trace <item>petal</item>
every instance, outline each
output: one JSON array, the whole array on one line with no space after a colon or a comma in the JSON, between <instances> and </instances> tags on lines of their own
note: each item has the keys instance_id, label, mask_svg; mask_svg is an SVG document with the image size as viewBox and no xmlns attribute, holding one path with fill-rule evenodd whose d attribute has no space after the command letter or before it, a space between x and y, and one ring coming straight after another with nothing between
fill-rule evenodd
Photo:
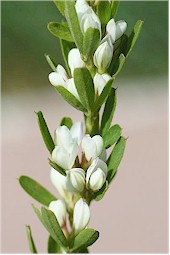
<instances>
[{"instance_id":1,"label":"petal","mask_svg":"<svg viewBox=\"0 0 170 255\"><path fill-rule=\"evenodd\" d=\"M87 0L77 0L75 6L76 11L78 15L79 21L80 22L82 17L84 14L90 7L86 1Z\"/></svg>"},{"instance_id":2,"label":"petal","mask_svg":"<svg viewBox=\"0 0 170 255\"><path fill-rule=\"evenodd\" d=\"M106 178L107 177L108 169L107 165L104 161L99 158L98 162L97 163L96 168L100 168L105 174Z\"/></svg>"},{"instance_id":3,"label":"petal","mask_svg":"<svg viewBox=\"0 0 170 255\"><path fill-rule=\"evenodd\" d=\"M66 177L61 174L57 171L55 169L51 168L50 177L51 181L54 186L58 191L61 196L63 197L65 196L66 182Z\"/></svg>"},{"instance_id":4,"label":"petal","mask_svg":"<svg viewBox=\"0 0 170 255\"><path fill-rule=\"evenodd\" d=\"M86 186L88 187L90 177L92 174L93 173L96 171L97 167L96 167L98 163L99 158L96 158L96 159L92 161L92 163L88 169L87 168L86 179Z\"/></svg>"},{"instance_id":5,"label":"petal","mask_svg":"<svg viewBox=\"0 0 170 255\"><path fill-rule=\"evenodd\" d=\"M80 97L79 96L75 85L74 80L73 78L69 79L68 79L66 83L67 90L73 95L80 101Z\"/></svg>"},{"instance_id":6,"label":"petal","mask_svg":"<svg viewBox=\"0 0 170 255\"><path fill-rule=\"evenodd\" d=\"M105 173L99 168L91 175L89 185L90 189L94 191L97 191L102 188L103 184L105 183L106 179Z\"/></svg>"},{"instance_id":7,"label":"petal","mask_svg":"<svg viewBox=\"0 0 170 255\"><path fill-rule=\"evenodd\" d=\"M66 85L66 83L61 74L60 74L56 72L51 72L49 75L49 79L50 83L54 86L60 85L65 87Z\"/></svg>"},{"instance_id":8,"label":"petal","mask_svg":"<svg viewBox=\"0 0 170 255\"><path fill-rule=\"evenodd\" d=\"M75 234L77 234L86 227L89 222L90 218L90 211L88 206L85 201L81 198L75 205L74 209L73 218L73 223L75 231Z\"/></svg>"},{"instance_id":9,"label":"petal","mask_svg":"<svg viewBox=\"0 0 170 255\"><path fill-rule=\"evenodd\" d=\"M95 142L96 148L97 157L102 153L104 146L103 138L99 135L96 135L92 137L92 140Z\"/></svg>"},{"instance_id":10,"label":"petal","mask_svg":"<svg viewBox=\"0 0 170 255\"><path fill-rule=\"evenodd\" d=\"M94 76L94 84L95 92L97 95L97 92L99 96L100 95L106 83L104 78L99 73L95 73L97 74Z\"/></svg>"},{"instance_id":11,"label":"petal","mask_svg":"<svg viewBox=\"0 0 170 255\"><path fill-rule=\"evenodd\" d=\"M114 19L111 19L107 24L106 29L106 31L110 36L113 44L115 42L116 38L116 25Z\"/></svg>"},{"instance_id":12,"label":"petal","mask_svg":"<svg viewBox=\"0 0 170 255\"><path fill-rule=\"evenodd\" d=\"M60 146L55 146L55 148L52 153L52 158L55 163L61 167L66 170L69 169L69 164L70 156L66 149L64 147Z\"/></svg>"},{"instance_id":13,"label":"petal","mask_svg":"<svg viewBox=\"0 0 170 255\"><path fill-rule=\"evenodd\" d=\"M85 132L84 130L84 126L83 122L75 122L71 128L70 131L72 138L76 140L77 144L80 145Z\"/></svg>"},{"instance_id":14,"label":"petal","mask_svg":"<svg viewBox=\"0 0 170 255\"><path fill-rule=\"evenodd\" d=\"M67 128L69 127L67 127L63 125L64 126L60 126L55 130L54 137L54 141L56 145L62 146L67 150L70 145L70 144L72 141L72 137L69 129Z\"/></svg>"},{"instance_id":15,"label":"petal","mask_svg":"<svg viewBox=\"0 0 170 255\"><path fill-rule=\"evenodd\" d=\"M85 154L86 159L89 161L91 159L93 159L97 157L96 155L97 155L96 147L95 143L89 135L85 135L82 140L82 145L81 143L82 149L82 150Z\"/></svg>"},{"instance_id":16,"label":"petal","mask_svg":"<svg viewBox=\"0 0 170 255\"><path fill-rule=\"evenodd\" d=\"M56 69L56 73L57 71L62 77L64 81L67 81L68 80L68 76L67 73L62 65L58 65Z\"/></svg>"},{"instance_id":17,"label":"petal","mask_svg":"<svg viewBox=\"0 0 170 255\"><path fill-rule=\"evenodd\" d=\"M70 68L72 76L73 76L74 72L74 69L77 68L85 67L85 64L81 58L81 56L79 50L76 48L72 48L74 49L71 49L68 55L68 64Z\"/></svg>"},{"instance_id":18,"label":"petal","mask_svg":"<svg viewBox=\"0 0 170 255\"><path fill-rule=\"evenodd\" d=\"M84 190L85 182L85 173L83 169L79 168L72 168L74 169L69 169L71 170L67 171L67 177L72 185L77 191L82 192Z\"/></svg>"},{"instance_id":19,"label":"petal","mask_svg":"<svg viewBox=\"0 0 170 255\"><path fill-rule=\"evenodd\" d=\"M61 227L63 225L66 219L66 213L67 215L66 207L64 202L60 200L55 200L57 201L52 201L49 205L49 209L54 213Z\"/></svg>"},{"instance_id":20,"label":"petal","mask_svg":"<svg viewBox=\"0 0 170 255\"><path fill-rule=\"evenodd\" d=\"M69 146L68 150L69 154L68 164L68 168L66 169L70 169L72 168L78 153L78 149L79 149L77 144L74 140Z\"/></svg>"},{"instance_id":21,"label":"petal","mask_svg":"<svg viewBox=\"0 0 170 255\"><path fill-rule=\"evenodd\" d=\"M127 27L127 23L125 21L121 20L117 22L116 23L116 40L120 38L124 33L125 32Z\"/></svg>"}]
</instances>

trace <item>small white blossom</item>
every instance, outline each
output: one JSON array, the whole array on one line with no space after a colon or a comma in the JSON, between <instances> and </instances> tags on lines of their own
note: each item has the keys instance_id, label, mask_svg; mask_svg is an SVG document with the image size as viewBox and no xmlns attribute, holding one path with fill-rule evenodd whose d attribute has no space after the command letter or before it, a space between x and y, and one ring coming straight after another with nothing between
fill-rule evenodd
<instances>
[{"instance_id":1,"label":"small white blossom","mask_svg":"<svg viewBox=\"0 0 170 255\"><path fill-rule=\"evenodd\" d=\"M77 234L81 231L88 225L90 218L90 212L89 207L85 201L82 198L78 200L78 201L75 205L73 215L73 225L75 230L75 234Z\"/></svg>"},{"instance_id":2,"label":"small white blossom","mask_svg":"<svg viewBox=\"0 0 170 255\"><path fill-rule=\"evenodd\" d=\"M109 74L105 73L101 75L102 74L96 73L96 75L95 75L93 80L94 82L95 93L99 95L101 94L106 84L111 78L111 76Z\"/></svg>"},{"instance_id":3,"label":"small white blossom","mask_svg":"<svg viewBox=\"0 0 170 255\"><path fill-rule=\"evenodd\" d=\"M96 135L91 138L90 135L85 135L82 140L82 145L81 143L82 149L83 153L84 151L85 156L88 161L92 160L100 156L103 151L104 147L104 144L103 139L100 135Z\"/></svg>"},{"instance_id":4,"label":"small white blossom","mask_svg":"<svg viewBox=\"0 0 170 255\"><path fill-rule=\"evenodd\" d=\"M67 212L66 210L66 206L64 202L61 200L55 200L57 201L52 201L49 205L49 209L54 213L61 227L65 224Z\"/></svg>"},{"instance_id":5,"label":"small white blossom","mask_svg":"<svg viewBox=\"0 0 170 255\"><path fill-rule=\"evenodd\" d=\"M88 169L87 171L86 178L86 186L89 190L90 189L94 191L98 191L101 187L102 189L103 184L105 183L108 171L108 170L107 166L105 162L98 158L96 158L92 163Z\"/></svg>"},{"instance_id":6,"label":"small white blossom","mask_svg":"<svg viewBox=\"0 0 170 255\"><path fill-rule=\"evenodd\" d=\"M66 194L66 177L61 174L57 171L55 169L51 168L50 177L51 181L54 186L58 191L60 195L64 198L65 198Z\"/></svg>"},{"instance_id":7,"label":"small white blossom","mask_svg":"<svg viewBox=\"0 0 170 255\"><path fill-rule=\"evenodd\" d=\"M63 66L59 65L58 65L55 72L51 72L49 75L49 79L50 83L54 86L60 85L66 87L66 81L68 80L68 76Z\"/></svg>"},{"instance_id":8,"label":"small white blossom","mask_svg":"<svg viewBox=\"0 0 170 255\"><path fill-rule=\"evenodd\" d=\"M70 183L77 192L82 192L84 190L85 184L85 171L83 169L79 168L74 168L67 171L67 179L69 183L70 181Z\"/></svg>"},{"instance_id":9,"label":"small white blossom","mask_svg":"<svg viewBox=\"0 0 170 255\"><path fill-rule=\"evenodd\" d=\"M108 23L106 27L106 30L109 35L110 35L112 42L113 43L123 35L126 30L127 26L127 23L126 22L122 20L118 21L117 20L116 24L114 19L111 19Z\"/></svg>"}]
</instances>

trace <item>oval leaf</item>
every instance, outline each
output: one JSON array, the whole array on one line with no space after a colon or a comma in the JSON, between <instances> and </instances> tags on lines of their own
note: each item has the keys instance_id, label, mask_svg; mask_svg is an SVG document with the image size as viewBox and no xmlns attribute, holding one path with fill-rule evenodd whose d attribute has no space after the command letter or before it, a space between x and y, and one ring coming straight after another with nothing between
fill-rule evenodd
<instances>
[{"instance_id":1,"label":"oval leaf","mask_svg":"<svg viewBox=\"0 0 170 255\"><path fill-rule=\"evenodd\" d=\"M79 22L75 8L75 2L72 0L68 1L65 1L65 13L66 19L68 23L72 36L74 39L76 45L80 52L81 53L83 53L83 35L80 27Z\"/></svg>"},{"instance_id":2,"label":"oval leaf","mask_svg":"<svg viewBox=\"0 0 170 255\"><path fill-rule=\"evenodd\" d=\"M68 242L60 226L56 217L53 212L43 207L42 207L41 211L42 215L42 218L45 226L47 230L50 234L53 239L61 246L66 247L68 246Z\"/></svg>"},{"instance_id":3,"label":"oval leaf","mask_svg":"<svg viewBox=\"0 0 170 255\"><path fill-rule=\"evenodd\" d=\"M44 205L48 206L49 205L51 201L56 200L58 199L53 195L45 188L43 186L33 179L27 176L22 176L19 178L19 182L23 189L32 197L36 200Z\"/></svg>"},{"instance_id":4,"label":"oval leaf","mask_svg":"<svg viewBox=\"0 0 170 255\"><path fill-rule=\"evenodd\" d=\"M94 108L94 98L95 94L93 81L90 73L87 68L76 68L74 71L74 79L75 85L81 101L83 105L85 108L86 109L92 112Z\"/></svg>"},{"instance_id":5,"label":"oval leaf","mask_svg":"<svg viewBox=\"0 0 170 255\"><path fill-rule=\"evenodd\" d=\"M103 137L106 134L110 127L112 121L116 106L116 89L112 88L111 92L105 104L105 105L102 117L101 126L101 133Z\"/></svg>"},{"instance_id":6,"label":"oval leaf","mask_svg":"<svg viewBox=\"0 0 170 255\"><path fill-rule=\"evenodd\" d=\"M122 130L120 126L116 124L117 125L112 126L108 131L103 137L104 143L104 145L106 149L110 147L117 142L121 135L121 132Z\"/></svg>"},{"instance_id":7,"label":"oval leaf","mask_svg":"<svg viewBox=\"0 0 170 255\"><path fill-rule=\"evenodd\" d=\"M31 253L37 253L37 250L33 239L31 229L29 225L26 226L27 234L28 242Z\"/></svg>"},{"instance_id":8,"label":"oval leaf","mask_svg":"<svg viewBox=\"0 0 170 255\"><path fill-rule=\"evenodd\" d=\"M108 1L98 1L97 8L97 14L102 24L105 25L109 22L111 15L111 11L110 2Z\"/></svg>"},{"instance_id":9,"label":"oval leaf","mask_svg":"<svg viewBox=\"0 0 170 255\"><path fill-rule=\"evenodd\" d=\"M54 3L62 15L65 16L65 2L60 0L58 1L54 1Z\"/></svg>"},{"instance_id":10,"label":"oval leaf","mask_svg":"<svg viewBox=\"0 0 170 255\"><path fill-rule=\"evenodd\" d=\"M114 74L114 77L118 75L118 74L121 70L124 64L126 59L124 55L122 54L120 54L117 64L116 71Z\"/></svg>"},{"instance_id":11,"label":"oval leaf","mask_svg":"<svg viewBox=\"0 0 170 255\"><path fill-rule=\"evenodd\" d=\"M47 246L48 250L47 250L49 254L54 253L60 253L61 255L62 251L61 248L51 236L49 236L48 243L48 248Z\"/></svg>"},{"instance_id":12,"label":"oval leaf","mask_svg":"<svg viewBox=\"0 0 170 255\"><path fill-rule=\"evenodd\" d=\"M52 167L61 174L65 176L66 176L66 174L64 170L54 162L49 159L48 158L50 166Z\"/></svg>"},{"instance_id":13,"label":"oval leaf","mask_svg":"<svg viewBox=\"0 0 170 255\"><path fill-rule=\"evenodd\" d=\"M115 18L117 13L120 1L118 0L114 0L112 1L111 10L111 14L112 18Z\"/></svg>"},{"instance_id":14,"label":"oval leaf","mask_svg":"<svg viewBox=\"0 0 170 255\"><path fill-rule=\"evenodd\" d=\"M75 237L74 242L74 244L72 250L71 250L74 254L74 252L78 252L79 250L84 249L91 245L97 240L99 236L99 232L93 229L88 228L83 230Z\"/></svg>"},{"instance_id":15,"label":"oval leaf","mask_svg":"<svg viewBox=\"0 0 170 255\"><path fill-rule=\"evenodd\" d=\"M121 161L124 154L124 152L126 144L126 139L124 137L120 137L120 138L114 147L109 158L107 164L108 162L108 174L107 179L109 183L111 182L117 171L117 169Z\"/></svg>"},{"instance_id":16,"label":"oval leaf","mask_svg":"<svg viewBox=\"0 0 170 255\"><path fill-rule=\"evenodd\" d=\"M48 30L55 36L61 38L59 39L63 39L67 41L74 42L74 40L72 36L69 28L67 24L67 23L51 22L50 22L47 27L48 27Z\"/></svg>"},{"instance_id":17,"label":"oval leaf","mask_svg":"<svg viewBox=\"0 0 170 255\"><path fill-rule=\"evenodd\" d=\"M52 153L52 152L54 148L55 147L54 142L52 138L47 125L42 112L40 111L36 113L37 115L39 127L43 138L45 144L50 153Z\"/></svg>"},{"instance_id":18,"label":"oval leaf","mask_svg":"<svg viewBox=\"0 0 170 255\"><path fill-rule=\"evenodd\" d=\"M66 126L70 129L72 127L73 123L72 119L68 117L63 117L60 123L60 127L61 126L65 125Z\"/></svg>"},{"instance_id":19,"label":"oval leaf","mask_svg":"<svg viewBox=\"0 0 170 255\"><path fill-rule=\"evenodd\" d=\"M93 28L89 27L86 31L84 35L83 45L83 49L84 61L87 61L89 58L94 52L98 46L100 39L100 33L98 29Z\"/></svg>"},{"instance_id":20,"label":"oval leaf","mask_svg":"<svg viewBox=\"0 0 170 255\"><path fill-rule=\"evenodd\" d=\"M77 98L73 95L65 88L62 86L56 86L55 88L64 99L71 105L78 110L82 111L83 112L87 111L86 110Z\"/></svg>"}]
</instances>

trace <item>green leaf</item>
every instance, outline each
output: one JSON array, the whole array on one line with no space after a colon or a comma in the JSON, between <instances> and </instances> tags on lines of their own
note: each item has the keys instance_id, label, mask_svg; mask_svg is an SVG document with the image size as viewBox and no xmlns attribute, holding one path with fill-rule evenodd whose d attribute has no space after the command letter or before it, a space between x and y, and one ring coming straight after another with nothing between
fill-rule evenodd
<instances>
[{"instance_id":1,"label":"green leaf","mask_svg":"<svg viewBox=\"0 0 170 255\"><path fill-rule=\"evenodd\" d=\"M27 176L22 176L19 178L19 182L23 189L32 197L36 200L44 205L48 206L49 205L51 201L56 200L58 199L53 195L46 189L43 186L33 179Z\"/></svg>"},{"instance_id":2,"label":"green leaf","mask_svg":"<svg viewBox=\"0 0 170 255\"><path fill-rule=\"evenodd\" d=\"M74 71L74 79L75 85L81 101L83 105L85 108L86 109L92 112L94 108L94 98L95 94L93 82L91 75L87 68L76 68Z\"/></svg>"},{"instance_id":3,"label":"green leaf","mask_svg":"<svg viewBox=\"0 0 170 255\"><path fill-rule=\"evenodd\" d=\"M124 152L126 144L126 139L124 137L120 137L113 149L107 163L108 165L108 174L107 179L109 183L111 182L117 171L117 169L121 161L124 154Z\"/></svg>"},{"instance_id":4,"label":"green leaf","mask_svg":"<svg viewBox=\"0 0 170 255\"><path fill-rule=\"evenodd\" d=\"M69 74L70 76L71 74L70 69L68 63L68 55L69 51L73 48L75 48L75 44L72 42L67 41L60 39L60 44L63 57L66 65L67 71Z\"/></svg>"},{"instance_id":5,"label":"green leaf","mask_svg":"<svg viewBox=\"0 0 170 255\"><path fill-rule=\"evenodd\" d=\"M37 250L33 239L31 229L29 225L26 225L27 236L28 240L29 246L31 253L37 253Z\"/></svg>"},{"instance_id":6,"label":"green leaf","mask_svg":"<svg viewBox=\"0 0 170 255\"><path fill-rule=\"evenodd\" d=\"M37 115L39 127L43 138L45 144L50 153L52 153L52 152L54 148L55 147L54 142L49 131L48 127L41 111L40 111L36 113Z\"/></svg>"},{"instance_id":7,"label":"green leaf","mask_svg":"<svg viewBox=\"0 0 170 255\"><path fill-rule=\"evenodd\" d=\"M60 226L56 217L53 212L43 207L42 207L41 211L42 215L42 218L44 222L44 224L47 230L50 234L53 239L61 246L66 247L68 246L68 242Z\"/></svg>"},{"instance_id":8,"label":"green leaf","mask_svg":"<svg viewBox=\"0 0 170 255\"><path fill-rule=\"evenodd\" d=\"M52 59L50 55L45 54L45 57L49 65L54 72L56 71L56 65L54 61Z\"/></svg>"},{"instance_id":9,"label":"green leaf","mask_svg":"<svg viewBox=\"0 0 170 255\"><path fill-rule=\"evenodd\" d=\"M114 0L113 2L112 0L111 10L111 14L112 18L115 18L117 13L120 1Z\"/></svg>"},{"instance_id":10,"label":"green leaf","mask_svg":"<svg viewBox=\"0 0 170 255\"><path fill-rule=\"evenodd\" d=\"M60 0L58 1L54 1L54 3L62 15L65 16L65 2Z\"/></svg>"},{"instance_id":11,"label":"green leaf","mask_svg":"<svg viewBox=\"0 0 170 255\"><path fill-rule=\"evenodd\" d=\"M86 62L89 58L94 52L98 46L100 39L100 33L98 29L89 27L86 31L84 35L83 47L83 51L84 59Z\"/></svg>"},{"instance_id":12,"label":"green leaf","mask_svg":"<svg viewBox=\"0 0 170 255\"><path fill-rule=\"evenodd\" d=\"M126 59L124 55L122 54L121 53L118 60L118 64L116 68L117 69L115 73L114 72L114 77L118 75L118 74L121 70L124 64Z\"/></svg>"},{"instance_id":13,"label":"green leaf","mask_svg":"<svg viewBox=\"0 0 170 255\"><path fill-rule=\"evenodd\" d=\"M36 214L43 225L44 225L44 224L40 210L37 208L32 204L33 209Z\"/></svg>"},{"instance_id":14,"label":"green leaf","mask_svg":"<svg viewBox=\"0 0 170 255\"><path fill-rule=\"evenodd\" d=\"M103 137L106 134L110 127L112 121L116 106L116 89L112 88L110 95L109 95L105 104L105 105L102 117L101 124L101 133Z\"/></svg>"},{"instance_id":15,"label":"green leaf","mask_svg":"<svg viewBox=\"0 0 170 255\"><path fill-rule=\"evenodd\" d=\"M67 24L67 23L51 22L50 22L47 27L48 27L48 29L54 36L59 37L59 38L67 41L74 42L74 40L72 36L69 28Z\"/></svg>"},{"instance_id":16,"label":"green leaf","mask_svg":"<svg viewBox=\"0 0 170 255\"><path fill-rule=\"evenodd\" d=\"M64 170L54 162L49 159L48 158L50 166L54 168L56 170L61 174L65 176L66 176L66 174Z\"/></svg>"},{"instance_id":17,"label":"green leaf","mask_svg":"<svg viewBox=\"0 0 170 255\"><path fill-rule=\"evenodd\" d=\"M97 99L95 106L95 110L98 110L102 105L110 93L114 79L115 78L111 78L106 84L102 92L98 98Z\"/></svg>"},{"instance_id":18,"label":"green leaf","mask_svg":"<svg viewBox=\"0 0 170 255\"><path fill-rule=\"evenodd\" d=\"M97 14L101 22L101 24L105 25L109 22L111 15L111 11L110 2L108 1L98 1L97 8Z\"/></svg>"},{"instance_id":19,"label":"green leaf","mask_svg":"<svg viewBox=\"0 0 170 255\"><path fill-rule=\"evenodd\" d=\"M72 253L77 252L80 250L84 249L89 246L93 244L98 238L99 236L99 232L93 229L88 228L83 230L75 237L74 242L74 244L72 249Z\"/></svg>"},{"instance_id":20,"label":"green leaf","mask_svg":"<svg viewBox=\"0 0 170 255\"><path fill-rule=\"evenodd\" d=\"M60 127L61 126L65 125L66 126L70 129L72 127L73 123L72 119L68 117L63 117L60 123Z\"/></svg>"},{"instance_id":21,"label":"green leaf","mask_svg":"<svg viewBox=\"0 0 170 255\"><path fill-rule=\"evenodd\" d=\"M97 201L100 201L104 196L109 186L108 183L108 181L106 181L103 186L98 192L94 193L93 197L91 198Z\"/></svg>"},{"instance_id":22,"label":"green leaf","mask_svg":"<svg viewBox=\"0 0 170 255\"><path fill-rule=\"evenodd\" d=\"M61 248L51 236L49 236L48 241L48 252L49 254L54 253L62 253L62 252Z\"/></svg>"},{"instance_id":23,"label":"green leaf","mask_svg":"<svg viewBox=\"0 0 170 255\"><path fill-rule=\"evenodd\" d=\"M128 57L133 48L140 33L144 22L140 20L138 20L135 25L132 32L131 33L129 37L128 42L126 54L126 58Z\"/></svg>"},{"instance_id":24,"label":"green leaf","mask_svg":"<svg viewBox=\"0 0 170 255\"><path fill-rule=\"evenodd\" d=\"M74 39L76 45L80 52L81 53L83 53L83 35L80 27L79 22L75 8L75 2L72 0L69 1L65 0L65 11L66 19L68 23L72 36Z\"/></svg>"},{"instance_id":25,"label":"green leaf","mask_svg":"<svg viewBox=\"0 0 170 255\"><path fill-rule=\"evenodd\" d=\"M55 88L64 99L71 105L75 108L80 111L85 112L86 110L78 99L73 95L65 88L62 86L56 86Z\"/></svg>"},{"instance_id":26,"label":"green leaf","mask_svg":"<svg viewBox=\"0 0 170 255\"><path fill-rule=\"evenodd\" d=\"M117 142L121 135L121 132L122 130L120 126L116 124L117 125L112 126L108 131L103 137L104 143L104 145L106 149L110 147Z\"/></svg>"}]
</instances>

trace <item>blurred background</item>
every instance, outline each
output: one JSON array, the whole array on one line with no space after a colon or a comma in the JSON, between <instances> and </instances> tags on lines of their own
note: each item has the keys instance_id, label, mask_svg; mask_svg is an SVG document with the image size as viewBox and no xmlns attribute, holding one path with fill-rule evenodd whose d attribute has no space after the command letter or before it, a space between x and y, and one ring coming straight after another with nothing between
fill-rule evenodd
<instances>
[{"instance_id":1,"label":"blurred background","mask_svg":"<svg viewBox=\"0 0 170 255\"><path fill-rule=\"evenodd\" d=\"M118 102L114 122L122 125L124 136L129 137L125 154L117 175L103 200L92 204L90 226L100 231L100 239L89 250L94 253L168 253L168 247L168 1L121 1L116 20L123 19L128 23L127 35L132 29L137 19L141 19L145 22L140 36L127 62L124 66L115 83L115 87L118 87ZM62 116L70 116L75 121L83 119L82 114L71 107L56 93L48 81L48 74L51 70L44 57L44 53L50 54L57 62L64 65L59 44L59 40L49 33L46 27L49 21L61 21L62 18L52 1L2 1L2 133L2 228L2 253L29 253L25 225L30 224L32 228L34 238L39 252L46 252L46 244L47 234L31 208L31 203L35 202L20 188L17 178L21 175L28 175L34 178L54 193L56 193L49 180L49 166L47 160L48 155L39 132L34 111L42 110L52 133L59 124Z\"/></svg>"}]
</instances>

